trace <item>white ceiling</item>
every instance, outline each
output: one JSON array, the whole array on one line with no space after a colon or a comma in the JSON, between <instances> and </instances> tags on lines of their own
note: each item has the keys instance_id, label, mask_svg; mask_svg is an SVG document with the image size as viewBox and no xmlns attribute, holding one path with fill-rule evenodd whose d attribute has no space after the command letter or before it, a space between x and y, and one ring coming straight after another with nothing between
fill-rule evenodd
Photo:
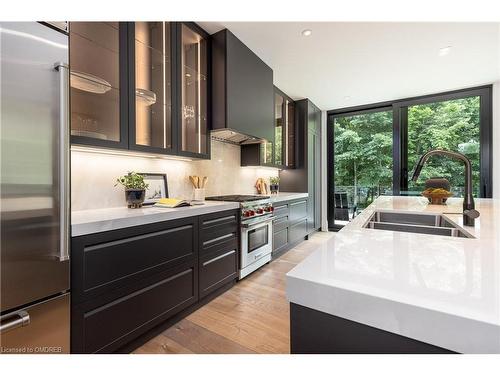
<instances>
[{"instance_id":1,"label":"white ceiling","mask_svg":"<svg viewBox=\"0 0 500 375\"><path fill-rule=\"evenodd\" d=\"M230 30L274 70L274 84L294 99L308 97L323 110L354 106L433 93L491 83L500 79L500 23L376 23L334 22L198 22L208 32L213 33L225 27ZM449 55L439 57L439 49L447 46L452 46ZM312 35L304 38L300 32L305 29L312 29Z\"/></svg>"}]
</instances>

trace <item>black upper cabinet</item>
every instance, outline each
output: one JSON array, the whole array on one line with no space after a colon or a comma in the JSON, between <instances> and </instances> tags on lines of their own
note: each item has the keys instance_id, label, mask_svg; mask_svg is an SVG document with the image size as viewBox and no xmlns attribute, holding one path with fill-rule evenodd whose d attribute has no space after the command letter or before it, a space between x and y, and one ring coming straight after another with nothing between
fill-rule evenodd
<instances>
[{"instance_id":1,"label":"black upper cabinet","mask_svg":"<svg viewBox=\"0 0 500 375\"><path fill-rule=\"evenodd\" d=\"M176 74L177 90L177 121L179 125L178 134L178 150L179 155L202 158L210 158L209 95L209 70L210 44L209 35L202 29L194 23L178 23L176 27L177 41L177 70Z\"/></svg>"},{"instance_id":2,"label":"black upper cabinet","mask_svg":"<svg viewBox=\"0 0 500 375\"><path fill-rule=\"evenodd\" d=\"M209 122L210 96L209 73L210 63L210 36L194 23L159 22L108 23L104 22L71 22L70 28L71 103L72 111L72 143L110 148L120 148L159 154L179 155L197 158L210 158L210 126Z\"/></svg>"},{"instance_id":3,"label":"black upper cabinet","mask_svg":"<svg viewBox=\"0 0 500 375\"><path fill-rule=\"evenodd\" d=\"M273 129L274 115L273 102L273 70L266 64L234 35L226 29L212 35L212 77L213 81L212 90L212 130L230 129L240 133L268 140L272 140L274 136Z\"/></svg>"},{"instance_id":4,"label":"black upper cabinet","mask_svg":"<svg viewBox=\"0 0 500 375\"><path fill-rule=\"evenodd\" d=\"M176 154L177 150L175 119L172 111L175 93L172 82L175 75L172 61L175 54L175 26L168 22L136 22L128 24L129 32L129 88L130 148L135 150L151 152Z\"/></svg>"},{"instance_id":5,"label":"black upper cabinet","mask_svg":"<svg viewBox=\"0 0 500 375\"><path fill-rule=\"evenodd\" d=\"M272 129L273 131L272 137L267 142L260 144L241 145L241 166L268 166L280 168L293 168L295 164L295 106L294 101L281 91L275 87L273 100L274 106L274 120Z\"/></svg>"},{"instance_id":6,"label":"black upper cabinet","mask_svg":"<svg viewBox=\"0 0 500 375\"><path fill-rule=\"evenodd\" d=\"M128 149L128 128L127 47L127 24L115 22L71 22L70 27L69 47L70 55L71 141L78 144Z\"/></svg>"}]
</instances>

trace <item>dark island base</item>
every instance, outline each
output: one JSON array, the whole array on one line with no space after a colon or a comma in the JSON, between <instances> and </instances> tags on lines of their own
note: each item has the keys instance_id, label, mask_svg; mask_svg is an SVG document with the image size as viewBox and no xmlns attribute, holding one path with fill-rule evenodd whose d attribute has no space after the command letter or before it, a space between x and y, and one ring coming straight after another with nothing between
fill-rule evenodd
<instances>
[{"instance_id":1,"label":"dark island base","mask_svg":"<svg viewBox=\"0 0 500 375\"><path fill-rule=\"evenodd\" d=\"M455 353L446 349L382 330L325 313L296 304L290 302L290 320L291 354L298 354L446 354Z\"/></svg>"}]
</instances>

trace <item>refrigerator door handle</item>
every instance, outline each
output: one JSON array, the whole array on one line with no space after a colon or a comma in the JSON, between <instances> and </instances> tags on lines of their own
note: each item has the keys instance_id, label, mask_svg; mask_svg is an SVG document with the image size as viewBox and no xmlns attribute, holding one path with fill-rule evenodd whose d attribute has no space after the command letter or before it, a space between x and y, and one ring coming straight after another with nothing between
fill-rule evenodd
<instances>
[{"instance_id":1,"label":"refrigerator door handle","mask_svg":"<svg viewBox=\"0 0 500 375\"><path fill-rule=\"evenodd\" d=\"M0 323L0 333L4 333L19 327L27 326L30 322L30 317L27 311L22 310L13 314L6 315L6 316L1 318Z\"/></svg>"},{"instance_id":2,"label":"refrigerator door handle","mask_svg":"<svg viewBox=\"0 0 500 375\"><path fill-rule=\"evenodd\" d=\"M70 130L69 93L69 67L67 63L57 62L53 67L59 72L60 80L60 121L59 144L59 156L60 166L59 170L60 176L59 180L60 184L59 190L60 196L60 249L59 258L60 262L69 260L70 237L69 232L70 205L69 200L70 189L69 176L69 146L70 138L69 134Z\"/></svg>"}]
</instances>

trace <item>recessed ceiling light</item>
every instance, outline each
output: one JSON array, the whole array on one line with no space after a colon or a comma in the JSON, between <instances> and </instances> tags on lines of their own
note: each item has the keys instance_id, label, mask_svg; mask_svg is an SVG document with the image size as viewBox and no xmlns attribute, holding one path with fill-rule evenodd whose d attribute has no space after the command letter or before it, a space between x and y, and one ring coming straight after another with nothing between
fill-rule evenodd
<instances>
[{"instance_id":1,"label":"recessed ceiling light","mask_svg":"<svg viewBox=\"0 0 500 375\"><path fill-rule=\"evenodd\" d=\"M345 95L344 100L349 100L352 98L350 96L346 96Z\"/></svg>"},{"instance_id":2,"label":"recessed ceiling light","mask_svg":"<svg viewBox=\"0 0 500 375\"><path fill-rule=\"evenodd\" d=\"M311 35L312 34L312 30L310 29L305 29L301 32L302 36L306 36L306 37Z\"/></svg>"},{"instance_id":3,"label":"recessed ceiling light","mask_svg":"<svg viewBox=\"0 0 500 375\"><path fill-rule=\"evenodd\" d=\"M451 50L452 46L445 46L447 47L443 47L439 49L439 56L445 56L449 54Z\"/></svg>"}]
</instances>

